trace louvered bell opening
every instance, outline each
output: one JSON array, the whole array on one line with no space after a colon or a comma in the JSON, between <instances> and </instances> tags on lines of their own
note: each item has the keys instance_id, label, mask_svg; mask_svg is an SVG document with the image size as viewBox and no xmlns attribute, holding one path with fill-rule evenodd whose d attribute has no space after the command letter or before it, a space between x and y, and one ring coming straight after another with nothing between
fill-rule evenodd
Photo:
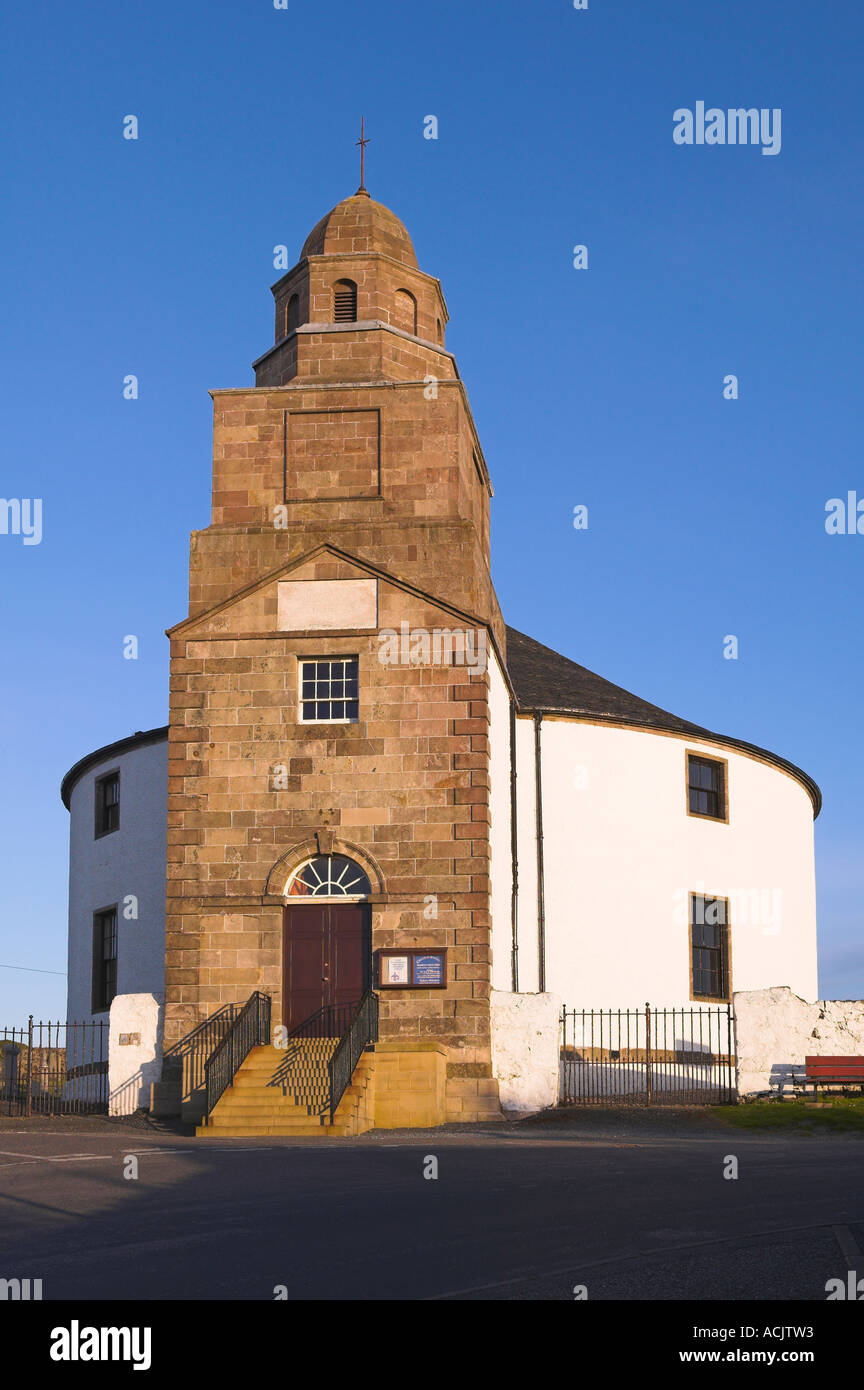
<instances>
[{"instance_id":1,"label":"louvered bell opening","mask_svg":"<svg viewBox=\"0 0 864 1390\"><path fill-rule=\"evenodd\" d=\"M334 321L338 323L357 321L357 290L356 285L344 282L334 287Z\"/></svg>"}]
</instances>

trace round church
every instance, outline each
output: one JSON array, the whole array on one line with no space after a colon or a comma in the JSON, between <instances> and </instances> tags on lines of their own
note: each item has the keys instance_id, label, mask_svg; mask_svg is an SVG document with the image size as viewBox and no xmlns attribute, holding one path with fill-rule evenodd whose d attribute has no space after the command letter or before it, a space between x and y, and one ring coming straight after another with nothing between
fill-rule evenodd
<instances>
[{"instance_id":1,"label":"round church","mask_svg":"<svg viewBox=\"0 0 864 1390\"><path fill-rule=\"evenodd\" d=\"M694 1012L729 1006L734 993L783 985L812 1000L817 990L813 824L821 798L808 774L772 752L695 725L633 695L504 623L490 576L490 474L456 362L446 346L447 308L439 280L419 268L407 229L362 187L316 224L293 267L274 284L275 342L254 364L255 386L215 390L211 522L191 536L189 612L170 628L170 722L87 754L62 781L70 822L69 1018L152 1018L152 1087L137 1102L196 1121L201 1135L334 1133L496 1118L507 1101L515 1052L557 1058L559 1010L635 1010L647 1001Z\"/></svg>"}]
</instances>

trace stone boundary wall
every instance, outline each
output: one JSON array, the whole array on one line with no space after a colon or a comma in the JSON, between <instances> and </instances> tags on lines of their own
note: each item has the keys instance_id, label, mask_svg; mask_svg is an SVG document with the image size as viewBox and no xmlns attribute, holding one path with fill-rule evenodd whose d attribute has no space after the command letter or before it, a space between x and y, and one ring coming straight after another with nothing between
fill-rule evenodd
<instances>
[{"instance_id":1,"label":"stone boundary wall","mask_svg":"<svg viewBox=\"0 0 864 1390\"><path fill-rule=\"evenodd\" d=\"M739 1094L743 1096L789 1084L794 1071L800 1071L807 1055L838 1056L864 1056L864 1000L820 1000L809 1004L785 986L758 991L737 992L733 996L736 1025Z\"/></svg>"}]
</instances>

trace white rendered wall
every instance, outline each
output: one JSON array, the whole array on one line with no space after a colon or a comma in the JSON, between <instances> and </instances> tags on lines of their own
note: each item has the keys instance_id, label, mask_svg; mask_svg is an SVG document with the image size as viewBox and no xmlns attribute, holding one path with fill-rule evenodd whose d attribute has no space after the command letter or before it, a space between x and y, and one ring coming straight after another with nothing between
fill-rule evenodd
<instances>
[{"instance_id":1,"label":"white rendered wall","mask_svg":"<svg viewBox=\"0 0 864 1390\"><path fill-rule=\"evenodd\" d=\"M490 744L490 867L492 934L492 989L509 991L512 985L511 964L512 929L511 924L512 860L510 786L510 696L494 651L490 651L488 670L489 674Z\"/></svg>"},{"instance_id":2,"label":"white rendered wall","mask_svg":"<svg viewBox=\"0 0 864 1390\"><path fill-rule=\"evenodd\" d=\"M536 993L539 989L539 966L537 912L537 852L535 798L534 722L531 718L519 717L516 721L517 772L518 888L518 988L520 993ZM547 988L555 989L554 984L550 984L547 975Z\"/></svg>"},{"instance_id":3,"label":"white rendered wall","mask_svg":"<svg viewBox=\"0 0 864 1390\"><path fill-rule=\"evenodd\" d=\"M70 867L67 1019L74 1021L108 1018L107 1010L95 1015L91 1012L93 960L93 913L118 904L117 994L164 994L164 959L166 866L167 739L128 750L87 769L74 785L70 799ZM94 839L95 778L116 769L120 771L119 829ZM124 916L124 901L131 896L137 898L137 920Z\"/></svg>"},{"instance_id":4,"label":"white rendered wall","mask_svg":"<svg viewBox=\"0 0 864 1390\"><path fill-rule=\"evenodd\" d=\"M688 912L690 893L730 897L732 989L740 991L785 986L807 999L816 996L816 918L812 802L805 788L787 773L734 750L695 740L544 716L542 723L547 989L561 995L569 1007L615 1008L690 1004ZM689 816L686 811L686 753L688 749L728 761L729 824ZM520 820L527 832L520 842L520 882L528 889L520 908L523 935L529 931L534 902L529 879L528 827L533 821L534 786L526 774L519 780ZM521 951L520 990L536 988L528 968L529 951Z\"/></svg>"},{"instance_id":5,"label":"white rendered wall","mask_svg":"<svg viewBox=\"0 0 864 1390\"><path fill-rule=\"evenodd\" d=\"M801 1076L807 1056L863 1056L864 1052L864 1001L824 1000L808 1003L786 988L777 988L767 991L735 994L738 1085L741 1094L788 1088L794 1075Z\"/></svg>"}]
</instances>

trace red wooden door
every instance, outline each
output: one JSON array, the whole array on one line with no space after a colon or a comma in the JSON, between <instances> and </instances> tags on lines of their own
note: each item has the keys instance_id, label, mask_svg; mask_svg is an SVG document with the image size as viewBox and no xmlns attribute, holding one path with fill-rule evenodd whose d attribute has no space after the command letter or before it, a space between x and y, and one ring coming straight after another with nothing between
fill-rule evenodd
<instances>
[{"instance_id":1,"label":"red wooden door","mask_svg":"<svg viewBox=\"0 0 864 1390\"><path fill-rule=\"evenodd\" d=\"M320 904L305 903L301 906L289 906L284 909L283 945L283 1021L289 1029L297 1026L325 1007L350 1005L359 1001L371 978L371 937L368 908L363 904Z\"/></svg>"},{"instance_id":2,"label":"red wooden door","mask_svg":"<svg viewBox=\"0 0 864 1390\"><path fill-rule=\"evenodd\" d=\"M289 1029L302 1022L321 1008L324 1002L323 992L326 972L324 967L328 909L326 905L317 906L310 904L300 908L286 907L284 915L283 950L283 1021Z\"/></svg>"}]
</instances>

